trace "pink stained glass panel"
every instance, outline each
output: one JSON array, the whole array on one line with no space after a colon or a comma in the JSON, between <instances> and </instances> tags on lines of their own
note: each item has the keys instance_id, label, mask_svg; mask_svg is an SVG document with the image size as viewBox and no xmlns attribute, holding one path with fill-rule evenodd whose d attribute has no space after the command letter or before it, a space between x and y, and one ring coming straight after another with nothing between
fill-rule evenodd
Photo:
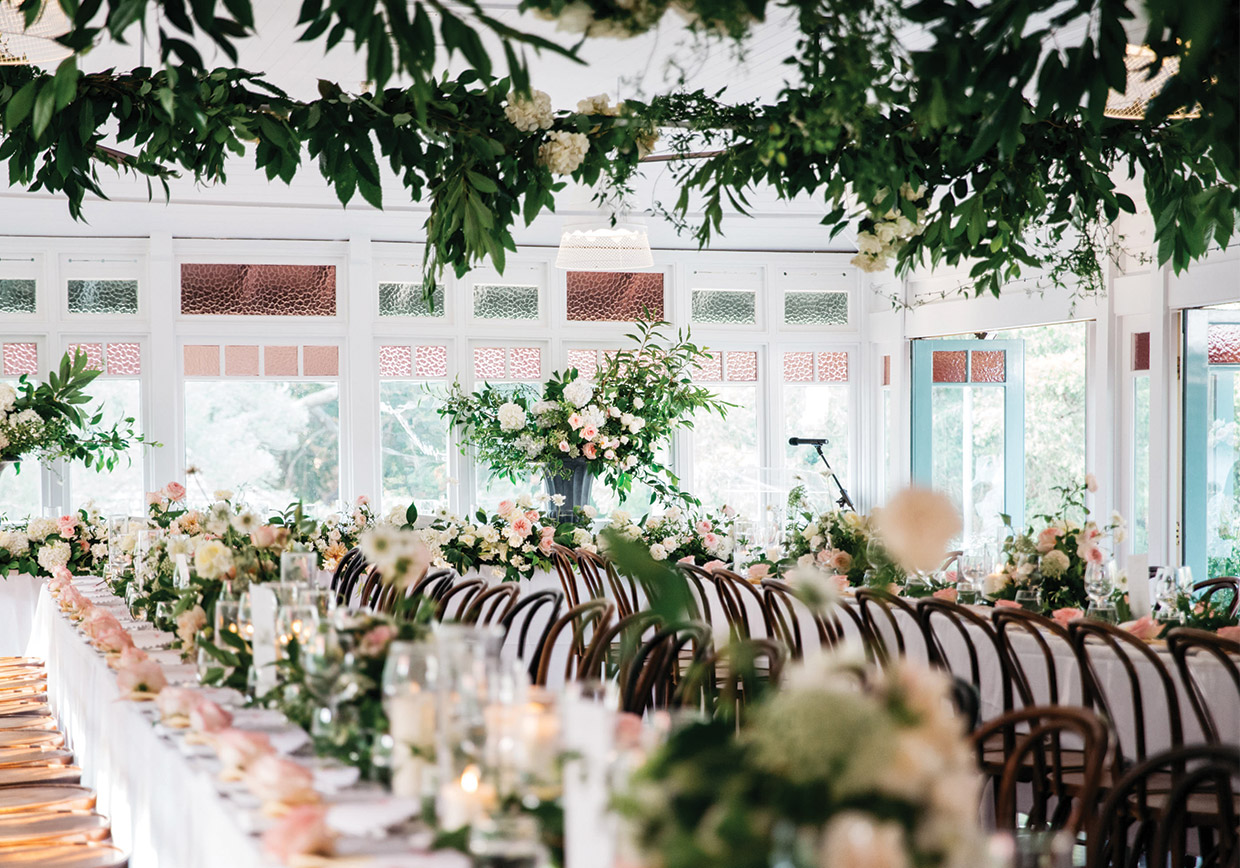
<instances>
[{"instance_id":1,"label":"pink stained glass panel","mask_svg":"<svg viewBox=\"0 0 1240 868\"><path fill-rule=\"evenodd\" d=\"M474 352L474 375L477 380L498 380L503 379L507 376L506 361L506 353L504 349L499 347L475 347Z\"/></svg>"},{"instance_id":2,"label":"pink stained glass panel","mask_svg":"<svg viewBox=\"0 0 1240 868\"><path fill-rule=\"evenodd\" d=\"M988 350L986 351L972 351L971 380L975 382L1001 383L1006 381L1005 360L1005 351L999 350Z\"/></svg>"},{"instance_id":3,"label":"pink stained glass panel","mask_svg":"<svg viewBox=\"0 0 1240 868\"><path fill-rule=\"evenodd\" d=\"M68 354L71 360L75 359L79 350L85 354L87 359L87 366L89 370L101 371L105 370L103 358L103 346L99 343L88 343L84 344L70 344L68 347Z\"/></svg>"},{"instance_id":4,"label":"pink stained glass panel","mask_svg":"<svg viewBox=\"0 0 1240 868\"><path fill-rule=\"evenodd\" d=\"M1230 324L1216 324L1209 326L1207 334L1208 356L1208 365L1233 365L1240 364L1240 325Z\"/></svg>"},{"instance_id":5,"label":"pink stained glass panel","mask_svg":"<svg viewBox=\"0 0 1240 868\"><path fill-rule=\"evenodd\" d=\"M741 351L727 352L727 380L732 381L756 381L758 377L758 367L757 352Z\"/></svg>"},{"instance_id":6,"label":"pink stained glass panel","mask_svg":"<svg viewBox=\"0 0 1240 868\"><path fill-rule=\"evenodd\" d=\"M572 321L596 321L631 322L642 316L645 309L656 319L662 319L664 314L664 277L662 273L639 272L597 272L569 271L566 278L567 306L567 320Z\"/></svg>"},{"instance_id":7,"label":"pink stained glass panel","mask_svg":"<svg viewBox=\"0 0 1240 868\"><path fill-rule=\"evenodd\" d=\"M184 370L185 376L205 376L214 377L220 375L220 354L218 345L186 345L183 349Z\"/></svg>"},{"instance_id":8,"label":"pink stained glass panel","mask_svg":"<svg viewBox=\"0 0 1240 868\"><path fill-rule=\"evenodd\" d=\"M933 351L932 356L932 381L938 383L962 383L967 382L967 351Z\"/></svg>"},{"instance_id":9,"label":"pink stained glass panel","mask_svg":"<svg viewBox=\"0 0 1240 868\"><path fill-rule=\"evenodd\" d=\"M709 353L709 358L705 360L700 364L695 373L693 379L705 382L717 382L723 380L723 354L718 352Z\"/></svg>"},{"instance_id":10,"label":"pink stained glass panel","mask_svg":"<svg viewBox=\"0 0 1240 868\"><path fill-rule=\"evenodd\" d=\"M3 372L9 376L18 376L25 374L37 376L39 372L38 363L38 351L37 344L32 342L20 342L18 343L4 343L3 348Z\"/></svg>"},{"instance_id":11,"label":"pink stained glass panel","mask_svg":"<svg viewBox=\"0 0 1240 868\"><path fill-rule=\"evenodd\" d=\"M298 346L265 346L263 353L263 367L265 375L269 377L278 376L298 376Z\"/></svg>"},{"instance_id":12,"label":"pink stained glass panel","mask_svg":"<svg viewBox=\"0 0 1240 868\"><path fill-rule=\"evenodd\" d=\"M188 263L181 266L181 313L189 315L296 316L334 316L336 312L336 266L249 264L200 264Z\"/></svg>"},{"instance_id":13,"label":"pink stained glass panel","mask_svg":"<svg viewBox=\"0 0 1240 868\"><path fill-rule=\"evenodd\" d=\"M599 366L597 350L589 349L568 349L567 354L568 368L576 368L582 377L591 378Z\"/></svg>"},{"instance_id":14,"label":"pink stained glass panel","mask_svg":"<svg viewBox=\"0 0 1240 868\"><path fill-rule=\"evenodd\" d=\"M416 349L416 375L421 378L439 378L447 376L447 346L435 345L419 345Z\"/></svg>"},{"instance_id":15,"label":"pink stained glass panel","mask_svg":"<svg viewBox=\"0 0 1240 868\"><path fill-rule=\"evenodd\" d=\"M1148 371L1150 360L1150 332L1138 332L1133 335L1133 344L1132 371Z\"/></svg>"},{"instance_id":16,"label":"pink stained glass panel","mask_svg":"<svg viewBox=\"0 0 1240 868\"><path fill-rule=\"evenodd\" d=\"M848 353L844 351L827 351L817 353L818 370L817 379L822 382L848 382L849 374L849 366Z\"/></svg>"},{"instance_id":17,"label":"pink stained glass panel","mask_svg":"<svg viewBox=\"0 0 1240 868\"><path fill-rule=\"evenodd\" d=\"M518 347L509 349L509 368L510 376L515 379L537 380L541 378L541 352L539 347Z\"/></svg>"},{"instance_id":18,"label":"pink stained glass panel","mask_svg":"<svg viewBox=\"0 0 1240 868\"><path fill-rule=\"evenodd\" d=\"M106 356L107 374L114 376L137 376L141 374L141 358L140 345L136 343L107 343L106 348Z\"/></svg>"},{"instance_id":19,"label":"pink stained glass panel","mask_svg":"<svg viewBox=\"0 0 1240 868\"><path fill-rule=\"evenodd\" d=\"M339 348L335 346L314 346L308 345L302 347L303 369L305 377L337 377L339 370Z\"/></svg>"},{"instance_id":20,"label":"pink stained glass panel","mask_svg":"<svg viewBox=\"0 0 1240 868\"><path fill-rule=\"evenodd\" d=\"M226 345L224 349L225 369L225 376L259 376L259 347L250 345Z\"/></svg>"},{"instance_id":21,"label":"pink stained glass panel","mask_svg":"<svg viewBox=\"0 0 1240 868\"><path fill-rule=\"evenodd\" d=\"M801 382L812 381L814 376L813 365L813 353L808 351L786 352L783 355L784 382Z\"/></svg>"},{"instance_id":22,"label":"pink stained glass panel","mask_svg":"<svg viewBox=\"0 0 1240 868\"><path fill-rule=\"evenodd\" d=\"M401 345L392 345L388 346L381 346L379 350L379 365L381 377L411 377L413 372L412 353L410 347Z\"/></svg>"}]
</instances>

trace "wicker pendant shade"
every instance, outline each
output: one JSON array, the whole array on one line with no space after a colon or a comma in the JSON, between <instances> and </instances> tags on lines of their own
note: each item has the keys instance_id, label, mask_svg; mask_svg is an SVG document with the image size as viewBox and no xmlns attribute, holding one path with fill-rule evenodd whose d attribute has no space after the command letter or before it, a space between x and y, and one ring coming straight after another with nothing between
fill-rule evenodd
<instances>
[{"instance_id":1,"label":"wicker pendant shade","mask_svg":"<svg viewBox=\"0 0 1240 868\"><path fill-rule=\"evenodd\" d=\"M556 261L557 268L576 271L628 271L651 268L654 263L645 225L635 223L617 223L613 225L604 221L564 226Z\"/></svg>"},{"instance_id":2,"label":"wicker pendant shade","mask_svg":"<svg viewBox=\"0 0 1240 868\"><path fill-rule=\"evenodd\" d=\"M25 13L20 7L20 0L0 0L0 65L22 65L56 63L72 55L72 50L54 41L58 37L65 35L72 29L72 24L57 0L45 0L34 21L27 26Z\"/></svg>"},{"instance_id":3,"label":"wicker pendant shade","mask_svg":"<svg viewBox=\"0 0 1240 868\"><path fill-rule=\"evenodd\" d=\"M1109 91L1104 113L1107 117L1132 120L1144 120L1147 105L1159 94L1167 82L1179 72L1179 57L1165 57L1157 73L1150 78L1150 66L1158 56L1148 47L1129 44L1126 49L1125 62L1127 73L1126 89L1122 94L1113 90ZM1172 119L1182 119L1200 117L1199 108L1191 111L1182 108L1167 115Z\"/></svg>"}]
</instances>

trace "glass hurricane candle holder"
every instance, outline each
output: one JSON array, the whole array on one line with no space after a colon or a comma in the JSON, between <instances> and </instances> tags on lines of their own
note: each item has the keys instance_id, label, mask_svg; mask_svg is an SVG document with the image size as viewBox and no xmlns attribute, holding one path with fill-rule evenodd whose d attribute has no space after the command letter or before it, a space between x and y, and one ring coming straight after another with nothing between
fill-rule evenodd
<instances>
[{"instance_id":1,"label":"glass hurricane candle holder","mask_svg":"<svg viewBox=\"0 0 1240 868\"><path fill-rule=\"evenodd\" d=\"M280 582L309 587L313 586L316 582L317 576L317 553L310 551L286 551L281 553L280 564Z\"/></svg>"}]
</instances>

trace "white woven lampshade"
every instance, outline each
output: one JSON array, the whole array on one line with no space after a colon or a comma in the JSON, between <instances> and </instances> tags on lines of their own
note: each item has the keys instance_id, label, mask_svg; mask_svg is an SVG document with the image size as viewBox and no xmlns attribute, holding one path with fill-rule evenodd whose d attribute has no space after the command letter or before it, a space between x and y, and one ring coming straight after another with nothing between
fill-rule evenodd
<instances>
[{"instance_id":1,"label":"white woven lampshade","mask_svg":"<svg viewBox=\"0 0 1240 868\"><path fill-rule=\"evenodd\" d=\"M1122 94L1113 90L1109 91L1104 115L1112 118L1134 120L1142 120L1145 116L1146 105L1160 93L1166 82L1179 72L1179 57L1165 57L1160 69L1153 77L1149 77L1149 66L1156 60L1157 54L1148 47L1129 44L1126 49L1125 62L1127 73L1126 90ZM1182 119L1200 117L1200 111L1196 108L1191 112L1182 108L1167 115L1172 119Z\"/></svg>"},{"instance_id":2,"label":"white woven lampshade","mask_svg":"<svg viewBox=\"0 0 1240 868\"><path fill-rule=\"evenodd\" d=\"M614 224L593 222L586 224L566 226L563 231L556 261L557 268L576 271L629 271L650 268L654 263L645 225L631 223Z\"/></svg>"},{"instance_id":3,"label":"white woven lampshade","mask_svg":"<svg viewBox=\"0 0 1240 868\"><path fill-rule=\"evenodd\" d=\"M35 21L27 27L25 15L20 8L20 0L0 0L0 65L23 65L59 62L72 54L72 50L55 42L55 38L69 33L72 28L72 24L57 0L44 0Z\"/></svg>"}]
</instances>

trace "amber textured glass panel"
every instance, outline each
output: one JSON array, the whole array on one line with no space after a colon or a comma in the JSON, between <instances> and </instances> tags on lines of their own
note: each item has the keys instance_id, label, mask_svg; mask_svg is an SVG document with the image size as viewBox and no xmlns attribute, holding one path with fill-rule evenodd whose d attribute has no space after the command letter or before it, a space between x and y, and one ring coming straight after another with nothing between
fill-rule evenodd
<instances>
[{"instance_id":1,"label":"amber textured glass panel","mask_svg":"<svg viewBox=\"0 0 1240 868\"><path fill-rule=\"evenodd\" d=\"M473 310L475 318L494 319L534 320L539 318L539 290L537 286L523 285L477 284L474 288Z\"/></svg>"},{"instance_id":2,"label":"amber textured glass panel","mask_svg":"<svg viewBox=\"0 0 1240 868\"><path fill-rule=\"evenodd\" d=\"M198 264L189 263L181 265L181 313L188 315L296 316L334 316L336 312L336 268L332 266L253 264Z\"/></svg>"},{"instance_id":3,"label":"amber textured glass panel","mask_svg":"<svg viewBox=\"0 0 1240 868\"><path fill-rule=\"evenodd\" d=\"M784 382L801 382L812 381L814 377L814 353L807 351L800 351L796 352L787 352L783 353L784 377Z\"/></svg>"},{"instance_id":4,"label":"amber textured glass panel","mask_svg":"<svg viewBox=\"0 0 1240 868\"><path fill-rule=\"evenodd\" d=\"M790 291L785 293L784 302L784 320L787 325L843 325L848 323L848 296L847 292L829 291Z\"/></svg>"},{"instance_id":5,"label":"amber textured glass panel","mask_svg":"<svg viewBox=\"0 0 1240 868\"><path fill-rule=\"evenodd\" d=\"M3 371L6 376L18 376L22 374L39 375L37 344L21 342L22 343L4 343L3 348Z\"/></svg>"},{"instance_id":6,"label":"amber textured glass panel","mask_svg":"<svg viewBox=\"0 0 1240 868\"><path fill-rule=\"evenodd\" d=\"M137 376L141 374L141 360L140 345L136 343L107 343L106 348L106 358L107 374L114 376Z\"/></svg>"},{"instance_id":7,"label":"amber textured glass panel","mask_svg":"<svg viewBox=\"0 0 1240 868\"><path fill-rule=\"evenodd\" d=\"M416 349L416 375L420 378L438 378L447 376L447 347L440 345L419 345Z\"/></svg>"},{"instance_id":8,"label":"amber textured glass panel","mask_svg":"<svg viewBox=\"0 0 1240 868\"><path fill-rule=\"evenodd\" d=\"M310 377L338 377L339 365L339 348L335 346L303 346L302 351L304 375Z\"/></svg>"},{"instance_id":9,"label":"amber textured glass panel","mask_svg":"<svg viewBox=\"0 0 1240 868\"><path fill-rule=\"evenodd\" d=\"M476 379L483 380L502 379L506 377L506 351L499 347L475 347L474 352L474 374Z\"/></svg>"},{"instance_id":10,"label":"amber textured glass panel","mask_svg":"<svg viewBox=\"0 0 1240 868\"><path fill-rule=\"evenodd\" d=\"M567 354L568 367L577 369L581 376L587 378L592 377L598 367L598 354L596 350L590 349L568 349Z\"/></svg>"},{"instance_id":11,"label":"amber textured glass panel","mask_svg":"<svg viewBox=\"0 0 1240 868\"><path fill-rule=\"evenodd\" d=\"M962 383L967 381L967 351L933 351L932 356L932 382Z\"/></svg>"},{"instance_id":12,"label":"amber textured glass panel","mask_svg":"<svg viewBox=\"0 0 1240 868\"><path fill-rule=\"evenodd\" d=\"M891 384L891 355L883 355L883 373L882 386L888 386Z\"/></svg>"},{"instance_id":13,"label":"amber textured glass panel","mask_svg":"<svg viewBox=\"0 0 1240 868\"><path fill-rule=\"evenodd\" d=\"M541 378L541 350L537 347L518 347L510 349L508 359L510 376L514 379L523 379L536 380Z\"/></svg>"},{"instance_id":14,"label":"amber textured glass panel","mask_svg":"<svg viewBox=\"0 0 1240 868\"><path fill-rule=\"evenodd\" d=\"M691 312L691 321L701 323L736 324L750 324L756 322L756 295L753 291L739 290L720 290L704 289L692 291Z\"/></svg>"},{"instance_id":15,"label":"amber textured glass panel","mask_svg":"<svg viewBox=\"0 0 1240 868\"><path fill-rule=\"evenodd\" d=\"M298 346L265 346L263 353L263 366L265 375L269 377L276 376L298 376Z\"/></svg>"},{"instance_id":16,"label":"amber textured glass panel","mask_svg":"<svg viewBox=\"0 0 1240 868\"><path fill-rule=\"evenodd\" d=\"M1150 359L1150 332L1139 332L1133 334L1133 344L1132 371L1148 371Z\"/></svg>"},{"instance_id":17,"label":"amber textured glass panel","mask_svg":"<svg viewBox=\"0 0 1240 868\"><path fill-rule=\"evenodd\" d=\"M183 349L184 372L185 376L219 376L220 368L219 347L215 345L186 345Z\"/></svg>"},{"instance_id":18,"label":"amber textured glass panel","mask_svg":"<svg viewBox=\"0 0 1240 868\"><path fill-rule=\"evenodd\" d=\"M704 382L719 382L723 380L723 353L713 352L698 367L692 379Z\"/></svg>"},{"instance_id":19,"label":"amber textured glass panel","mask_svg":"<svg viewBox=\"0 0 1240 868\"><path fill-rule=\"evenodd\" d=\"M445 292L443 285L437 285L432 293L432 304L429 309L424 297L422 284L413 282L384 282L379 284L379 312L381 316L428 317L442 318L445 314L444 302Z\"/></svg>"},{"instance_id":20,"label":"amber textured glass panel","mask_svg":"<svg viewBox=\"0 0 1240 868\"><path fill-rule=\"evenodd\" d=\"M85 354L87 359L87 366L89 370L104 371L103 350L102 344L98 343L88 343L84 344L69 344L67 352L71 359L75 359L79 350Z\"/></svg>"},{"instance_id":21,"label":"amber textured glass panel","mask_svg":"<svg viewBox=\"0 0 1240 868\"><path fill-rule=\"evenodd\" d=\"M1233 365L1240 364L1240 325L1224 324L1209 325L1207 338L1208 346L1208 365Z\"/></svg>"},{"instance_id":22,"label":"amber textured glass panel","mask_svg":"<svg viewBox=\"0 0 1240 868\"><path fill-rule=\"evenodd\" d=\"M32 279L0 279L0 312L7 313L36 313L36 281Z\"/></svg>"},{"instance_id":23,"label":"amber textured glass panel","mask_svg":"<svg viewBox=\"0 0 1240 868\"><path fill-rule=\"evenodd\" d=\"M225 369L225 376L259 376L259 347L249 345L226 345L224 349Z\"/></svg>"},{"instance_id":24,"label":"amber textured glass panel","mask_svg":"<svg viewBox=\"0 0 1240 868\"><path fill-rule=\"evenodd\" d=\"M829 351L818 353L818 364L817 379L822 382L847 382L849 376L848 353L843 351Z\"/></svg>"},{"instance_id":25,"label":"amber textured glass panel","mask_svg":"<svg viewBox=\"0 0 1240 868\"><path fill-rule=\"evenodd\" d=\"M402 346L381 346L379 350L379 365L381 377L411 377L413 372L412 353L410 347L401 345Z\"/></svg>"},{"instance_id":26,"label":"amber textured glass panel","mask_svg":"<svg viewBox=\"0 0 1240 868\"><path fill-rule=\"evenodd\" d=\"M972 351L970 374L973 382L1001 383L1006 381L1005 362L1005 352L1001 350L993 351L989 350L985 351Z\"/></svg>"},{"instance_id":27,"label":"amber textured glass panel","mask_svg":"<svg viewBox=\"0 0 1240 868\"><path fill-rule=\"evenodd\" d=\"M138 310L138 282L134 280L69 280L67 284L68 294L68 310L72 313L101 314L136 314Z\"/></svg>"},{"instance_id":28,"label":"amber textured glass panel","mask_svg":"<svg viewBox=\"0 0 1240 868\"><path fill-rule=\"evenodd\" d=\"M646 308L650 315L661 320L664 315L664 277L662 273L604 272L568 271L567 276L567 320L572 321L606 321L619 322L636 321Z\"/></svg>"}]
</instances>

